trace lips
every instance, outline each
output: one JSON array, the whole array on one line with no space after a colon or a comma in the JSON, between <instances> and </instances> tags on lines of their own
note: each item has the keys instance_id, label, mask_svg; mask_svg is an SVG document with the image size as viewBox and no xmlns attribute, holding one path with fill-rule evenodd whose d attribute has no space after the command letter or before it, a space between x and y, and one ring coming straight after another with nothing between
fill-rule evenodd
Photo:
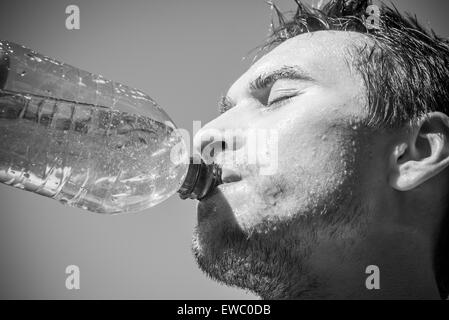
<instances>
[{"instance_id":1,"label":"lips","mask_svg":"<svg viewBox=\"0 0 449 320\"><path fill-rule=\"evenodd\" d=\"M226 167L223 167L222 170L222 176L221 176L223 184L224 183L230 183L240 181L242 178L240 174L236 171Z\"/></svg>"},{"instance_id":2,"label":"lips","mask_svg":"<svg viewBox=\"0 0 449 320\"><path fill-rule=\"evenodd\" d=\"M228 185L242 180L242 177L240 173L239 173L235 170L231 169L228 167L221 167L222 171L221 176L222 184L218 185L215 189L211 190L205 197L199 201L204 202L211 198L212 198L218 194L222 195L221 190L222 190L226 189Z\"/></svg>"}]
</instances>

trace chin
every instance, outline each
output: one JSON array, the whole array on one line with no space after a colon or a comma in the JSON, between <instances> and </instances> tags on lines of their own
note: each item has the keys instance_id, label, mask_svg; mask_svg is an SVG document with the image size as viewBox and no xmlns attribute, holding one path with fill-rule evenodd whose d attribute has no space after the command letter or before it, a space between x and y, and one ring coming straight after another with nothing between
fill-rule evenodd
<instances>
[{"instance_id":1,"label":"chin","mask_svg":"<svg viewBox=\"0 0 449 320\"><path fill-rule=\"evenodd\" d=\"M243 231L236 221L233 212L224 196L218 193L203 201L198 204L198 224L195 230L192 243L192 250L199 268L210 277L224 284L250 290L262 297L268 297L272 294L276 293L281 296L280 292L285 290L281 287L287 281L282 277L289 275L290 266L297 268L302 265L304 261L302 251L308 252L307 241L298 241L298 234L300 230L297 225L278 221L270 220L255 226L254 232ZM267 276L272 274L277 276L273 277ZM250 215L252 211L244 213Z\"/></svg>"},{"instance_id":2,"label":"chin","mask_svg":"<svg viewBox=\"0 0 449 320\"><path fill-rule=\"evenodd\" d=\"M239 182L228 183L220 185L211 192L208 196L204 198L198 203L197 210L198 227L201 228L213 226L217 228L222 228L223 226L237 228L240 224L238 220L243 216L250 216L251 214L247 204L254 202L254 193L246 181L237 181Z\"/></svg>"},{"instance_id":3,"label":"chin","mask_svg":"<svg viewBox=\"0 0 449 320\"><path fill-rule=\"evenodd\" d=\"M234 212L226 198L220 189L216 188L209 196L198 203L197 210L197 225L194 236L195 245L202 248L210 248L210 250L215 252L220 251L220 247L226 242L229 246L235 239L235 235L240 233L243 237L243 234L234 216Z\"/></svg>"}]
</instances>

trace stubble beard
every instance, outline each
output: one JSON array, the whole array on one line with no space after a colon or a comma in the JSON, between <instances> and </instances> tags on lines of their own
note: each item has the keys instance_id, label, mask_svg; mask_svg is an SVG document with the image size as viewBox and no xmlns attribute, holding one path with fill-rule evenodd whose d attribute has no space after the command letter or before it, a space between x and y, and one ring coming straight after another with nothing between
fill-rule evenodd
<instances>
[{"instance_id":1,"label":"stubble beard","mask_svg":"<svg viewBox=\"0 0 449 320\"><path fill-rule=\"evenodd\" d=\"M205 231L197 226L194 232L192 244L192 251L200 269L213 279L222 283L251 291L265 299L308 299L327 298L326 285L325 280L315 273L308 263L309 257L323 238L327 241L340 241L339 237L344 236L339 230L353 230L352 234L357 236L361 231L361 220L364 210L360 196L355 194L353 179L348 179L344 185L319 201L314 201L313 206L299 211L294 215L284 218L265 220L249 232L241 230L235 224L228 221L222 221L218 228Z\"/></svg>"}]
</instances>

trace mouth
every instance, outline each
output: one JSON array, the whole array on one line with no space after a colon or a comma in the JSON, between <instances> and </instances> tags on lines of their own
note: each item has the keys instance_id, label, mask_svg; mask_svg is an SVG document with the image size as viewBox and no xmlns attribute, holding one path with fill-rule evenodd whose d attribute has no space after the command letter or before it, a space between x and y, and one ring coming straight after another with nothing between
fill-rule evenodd
<instances>
[{"instance_id":1,"label":"mouth","mask_svg":"<svg viewBox=\"0 0 449 320\"><path fill-rule=\"evenodd\" d=\"M198 202L197 211L197 215L198 225L204 226L205 223L210 226L223 223L228 223L235 220L234 214L228 197L233 194L240 184L244 183L245 181L240 180L238 181L225 183L217 186Z\"/></svg>"},{"instance_id":2,"label":"mouth","mask_svg":"<svg viewBox=\"0 0 449 320\"><path fill-rule=\"evenodd\" d=\"M218 196L216 195L223 192L220 191L223 191L227 189L229 185L233 185L237 183L238 182L242 181L242 177L240 173L234 170L227 167L222 167L222 173L221 177L222 183L212 190L204 197L199 201L203 202L206 201L212 198Z\"/></svg>"},{"instance_id":3,"label":"mouth","mask_svg":"<svg viewBox=\"0 0 449 320\"><path fill-rule=\"evenodd\" d=\"M229 182L223 182L225 183L219 185L212 190L204 197L199 200L201 202L207 202L207 201L218 197L216 196L220 196L223 197L224 191L225 193L227 189L232 187L239 183L240 182L242 182L242 180L237 180L239 181Z\"/></svg>"},{"instance_id":4,"label":"mouth","mask_svg":"<svg viewBox=\"0 0 449 320\"><path fill-rule=\"evenodd\" d=\"M242 177L240 173L235 170L232 169L227 167L222 167L222 175L221 177L223 184L235 182L242 180Z\"/></svg>"}]
</instances>

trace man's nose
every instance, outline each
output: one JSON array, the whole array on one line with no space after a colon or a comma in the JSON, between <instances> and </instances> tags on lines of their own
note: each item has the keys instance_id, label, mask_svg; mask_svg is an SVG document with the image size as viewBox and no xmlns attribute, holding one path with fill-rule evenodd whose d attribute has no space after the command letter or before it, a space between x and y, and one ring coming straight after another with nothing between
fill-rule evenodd
<instances>
[{"instance_id":1,"label":"man's nose","mask_svg":"<svg viewBox=\"0 0 449 320\"><path fill-rule=\"evenodd\" d=\"M199 153L205 161L213 161L222 152L234 152L244 147L246 139L243 129L227 128L215 128L211 126L207 126L198 131L194 138L194 152Z\"/></svg>"}]
</instances>

